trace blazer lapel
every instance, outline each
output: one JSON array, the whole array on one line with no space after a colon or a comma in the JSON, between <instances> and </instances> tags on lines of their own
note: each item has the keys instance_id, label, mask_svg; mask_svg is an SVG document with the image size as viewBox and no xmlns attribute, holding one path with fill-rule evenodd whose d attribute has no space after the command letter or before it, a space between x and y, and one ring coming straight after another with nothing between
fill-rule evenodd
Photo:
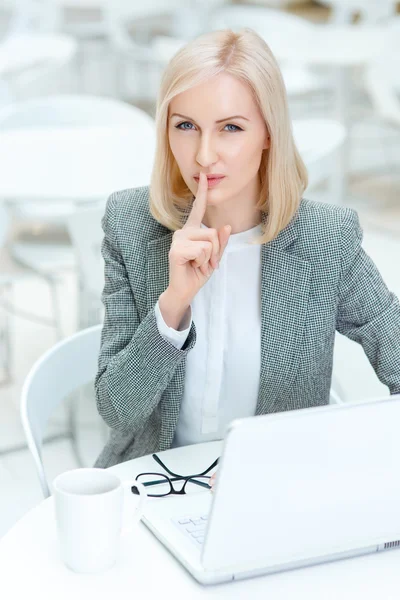
<instances>
[{"instance_id":1,"label":"blazer lapel","mask_svg":"<svg viewBox=\"0 0 400 600\"><path fill-rule=\"evenodd\" d=\"M290 253L289 247L297 237L296 217L273 241L262 246L261 257L261 362L259 393L256 414L262 414L284 410L289 392L298 368L304 331L309 294L311 266L308 261Z\"/></svg>"}]
</instances>

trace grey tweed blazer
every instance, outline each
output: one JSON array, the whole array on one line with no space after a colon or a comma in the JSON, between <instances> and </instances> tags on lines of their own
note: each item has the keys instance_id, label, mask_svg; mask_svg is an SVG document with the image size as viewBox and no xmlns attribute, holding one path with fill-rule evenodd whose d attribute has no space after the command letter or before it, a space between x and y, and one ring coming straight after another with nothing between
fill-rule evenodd
<instances>
[{"instance_id":1,"label":"grey tweed blazer","mask_svg":"<svg viewBox=\"0 0 400 600\"><path fill-rule=\"evenodd\" d=\"M400 306L397 297L387 289L375 265L361 247L362 232L356 212L351 209L303 199L296 215L276 239L262 246L262 275L261 298L262 313L260 382L256 415L322 405L329 403L335 330L361 344L380 381L389 387L391 394L400 393ZM104 232L102 251L105 263L105 284L102 298L105 308L105 314L95 387L98 411L111 429L109 440L94 465L98 467L107 467L129 459L169 448L173 438L184 388L186 356L196 343L196 328L193 322L186 342L180 351L162 338L157 329L154 306L169 282L168 255L173 233L155 220L149 212L149 188L145 186L118 192L109 197L102 223Z\"/></svg>"}]
</instances>

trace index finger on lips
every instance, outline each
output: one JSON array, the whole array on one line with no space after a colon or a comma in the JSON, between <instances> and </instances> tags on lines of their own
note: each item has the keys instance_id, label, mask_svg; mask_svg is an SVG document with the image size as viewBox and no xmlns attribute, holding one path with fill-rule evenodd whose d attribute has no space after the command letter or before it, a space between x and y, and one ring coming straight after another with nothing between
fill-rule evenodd
<instances>
[{"instance_id":1,"label":"index finger on lips","mask_svg":"<svg viewBox=\"0 0 400 600\"><path fill-rule=\"evenodd\" d=\"M207 200L208 182L207 177L204 173L200 173L198 187L196 196L193 204L192 209L186 222L184 227L200 227L205 213L207 204Z\"/></svg>"}]
</instances>

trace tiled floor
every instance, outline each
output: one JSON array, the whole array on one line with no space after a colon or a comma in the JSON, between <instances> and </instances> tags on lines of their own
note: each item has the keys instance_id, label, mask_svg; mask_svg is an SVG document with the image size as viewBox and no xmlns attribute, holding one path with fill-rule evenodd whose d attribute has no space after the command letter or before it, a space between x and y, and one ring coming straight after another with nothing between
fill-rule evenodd
<instances>
[{"instance_id":1,"label":"tiled floor","mask_svg":"<svg viewBox=\"0 0 400 600\"><path fill-rule=\"evenodd\" d=\"M365 233L365 247L375 260L388 284L396 293L400 293L400 272L397 265L400 252L400 142L399 130L385 131L375 125L355 125L353 132L353 144L350 163L352 174L350 189L352 197L347 199L347 205L357 208ZM22 384L30 367L36 358L55 342L54 330L13 316L12 321L12 339L14 376L11 384L0 387L0 537L23 514L41 500L41 493L29 452L25 450L11 454L1 455L1 449L23 443L24 439L19 417L19 401ZM347 392L355 401L365 395L378 395L386 390L377 380L360 347L344 339L339 341L335 354L335 362L342 373ZM104 433L97 414L93 397L87 396L79 405L79 442L85 465L91 465L103 445ZM15 284L14 295L15 303L22 309L48 314L50 308L48 290L40 281L33 277ZM61 440L45 446L44 451L45 466L50 480L57 474L76 465L69 440ZM66 272L62 277L61 290L65 334L75 331L76 298L76 282L74 273ZM100 77L102 66L100 59L94 53L85 67L86 87L95 93L107 93ZM62 407L50 422L49 433L62 431L65 424L65 412ZM315 190L306 196L323 199L324 194L322 190ZM368 105L362 98L363 108L368 109ZM350 354L352 369L348 368Z\"/></svg>"}]
</instances>

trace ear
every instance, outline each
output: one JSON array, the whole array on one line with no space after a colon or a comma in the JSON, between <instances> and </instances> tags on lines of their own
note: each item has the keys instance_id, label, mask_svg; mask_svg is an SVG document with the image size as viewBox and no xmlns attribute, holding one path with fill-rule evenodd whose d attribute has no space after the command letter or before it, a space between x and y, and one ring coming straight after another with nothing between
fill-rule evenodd
<instances>
[{"instance_id":1,"label":"ear","mask_svg":"<svg viewBox=\"0 0 400 600\"><path fill-rule=\"evenodd\" d=\"M269 149L271 144L271 142L269 134L266 135L268 136L266 136L264 144L263 149Z\"/></svg>"}]
</instances>

